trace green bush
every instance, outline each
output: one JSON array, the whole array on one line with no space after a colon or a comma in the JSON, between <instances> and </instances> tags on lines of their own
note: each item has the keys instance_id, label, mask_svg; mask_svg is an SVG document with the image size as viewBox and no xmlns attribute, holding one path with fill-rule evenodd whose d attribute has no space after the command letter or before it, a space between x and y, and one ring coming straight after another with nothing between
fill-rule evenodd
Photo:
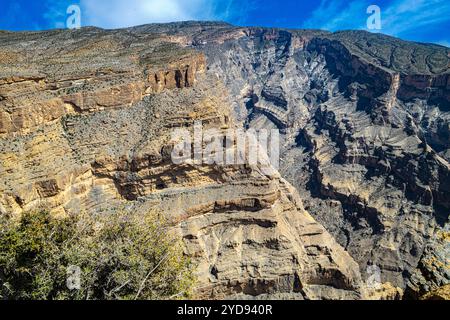
<instances>
[{"instance_id":1,"label":"green bush","mask_svg":"<svg viewBox=\"0 0 450 320\"><path fill-rule=\"evenodd\" d=\"M189 260L183 253L181 241L171 232L164 220L155 212L144 216L121 212L113 214L92 215L82 214L65 218L53 218L46 211L23 214L18 221L0 216L0 299L167 299L172 298L179 299L189 297L193 283L192 266ZM66 283L71 277L71 266L76 266L81 272L79 289L75 289Z\"/></svg>"}]
</instances>

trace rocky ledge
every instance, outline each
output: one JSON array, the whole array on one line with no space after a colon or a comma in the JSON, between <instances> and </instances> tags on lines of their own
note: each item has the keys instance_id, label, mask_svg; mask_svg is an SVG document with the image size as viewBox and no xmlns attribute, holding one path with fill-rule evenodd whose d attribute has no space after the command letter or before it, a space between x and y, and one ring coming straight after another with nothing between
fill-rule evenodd
<instances>
[{"instance_id":1,"label":"rocky ledge","mask_svg":"<svg viewBox=\"0 0 450 320\"><path fill-rule=\"evenodd\" d=\"M166 215L185 242L186 252L197 265L198 284L196 294L198 298L389 299L426 297L428 292L441 292L449 285L448 222L450 202L449 77L450 48L406 42L386 36L357 32L328 33L323 31L240 28L215 22L188 23L156 24L118 30L90 28L23 33L1 32L0 38L0 214L19 215L23 212L44 207L56 215L68 215L83 211L109 214L119 209L133 210L137 213L157 209ZM201 121L205 127L226 130L232 128L277 128L282 132L281 172L269 176L257 165L222 166L172 163L170 156L173 146L170 134L177 128L193 129L194 121ZM378 286L370 285L372 265L380 269Z\"/></svg>"}]
</instances>

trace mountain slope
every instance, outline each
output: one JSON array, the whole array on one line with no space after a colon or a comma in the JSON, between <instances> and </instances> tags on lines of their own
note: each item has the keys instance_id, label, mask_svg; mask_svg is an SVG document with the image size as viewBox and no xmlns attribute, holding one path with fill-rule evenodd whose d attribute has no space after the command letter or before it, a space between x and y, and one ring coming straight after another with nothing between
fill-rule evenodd
<instances>
[{"instance_id":1,"label":"mountain slope","mask_svg":"<svg viewBox=\"0 0 450 320\"><path fill-rule=\"evenodd\" d=\"M448 196L450 189L449 173L450 65L450 49L440 46L408 42L387 36L360 31L346 31L333 33L311 30L287 30L256 28L238 28L226 26L187 24L136 27L136 33L150 30L168 35L206 53L210 72L222 80L230 90L236 117L245 126L255 128L269 128L276 127L285 132L284 147L282 154L281 174L298 189L308 211L326 227L360 264L361 271L365 274L368 265L378 265L381 269L383 279L417 294L418 287L432 289L448 283L448 239L440 246L430 246L447 233L449 212ZM422 279L422 285L408 283L412 273L417 273L416 267L422 264L429 250L437 252L439 268L421 272L439 274L438 281Z\"/></svg>"},{"instance_id":2,"label":"mountain slope","mask_svg":"<svg viewBox=\"0 0 450 320\"><path fill-rule=\"evenodd\" d=\"M89 28L31 33L0 33L0 64L0 213L16 214L43 206L58 214L74 214L83 210L108 214L122 207L139 212L157 208L166 213L186 243L186 251L198 264L198 296L212 298L251 296L285 298L358 298L371 296L364 280L370 276L368 266L379 266L385 290L379 297L396 297L404 288L412 298L448 284L448 240L450 131L450 48L406 42L394 38L357 31L332 33L316 30L288 30L257 28L239 28L215 21L148 25L118 30ZM237 166L174 165L170 159L171 148L170 133L176 128L192 128L194 120L201 120L207 128L279 128L282 133L280 175L268 176L257 167Z\"/></svg>"}]
</instances>

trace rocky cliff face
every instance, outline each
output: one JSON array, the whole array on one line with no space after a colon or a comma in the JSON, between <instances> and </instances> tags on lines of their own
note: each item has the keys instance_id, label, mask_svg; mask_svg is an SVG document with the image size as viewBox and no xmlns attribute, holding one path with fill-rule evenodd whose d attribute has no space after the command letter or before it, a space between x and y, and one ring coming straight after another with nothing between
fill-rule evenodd
<instances>
[{"instance_id":1,"label":"rocky cliff face","mask_svg":"<svg viewBox=\"0 0 450 320\"><path fill-rule=\"evenodd\" d=\"M449 249L448 238L441 240L448 233L449 195L449 75L450 50L444 47L405 42L394 38L362 32L339 32L334 34L311 30L298 31L188 24L186 25L145 26L135 29L139 32L155 31L184 39L186 44L204 52L207 56L209 72L220 78L230 91L236 119L245 126L253 128L279 128L284 134L284 147L281 157L281 174L297 188L308 211L327 229L358 263L364 277L368 266L375 265L381 268L383 282L417 293L417 280L422 279L421 292L434 289L449 283L448 269ZM437 282L410 276L420 273L439 274ZM431 252L437 257L439 267L425 263ZM428 265L429 271L419 271Z\"/></svg>"},{"instance_id":2,"label":"rocky cliff face","mask_svg":"<svg viewBox=\"0 0 450 320\"><path fill-rule=\"evenodd\" d=\"M50 208L54 214L75 214L82 210L111 214L119 208L141 212L156 208L167 215L185 241L186 251L196 262L199 282L196 292L199 298L253 297L316 299L400 298L404 289L409 297L417 297L445 286L449 281L449 247L448 228L450 181L450 123L450 48L410 43L384 36L358 32L329 33L311 30L299 31L233 27L227 24L192 22L144 26L108 31L94 28L33 33L0 32L0 214L17 214L40 207ZM178 127L192 130L195 121L202 121L205 128L278 128L283 133L280 174L268 175L257 166L175 165L170 158L172 149L171 132ZM366 285L368 265L380 267L382 284L375 291Z\"/></svg>"}]
</instances>

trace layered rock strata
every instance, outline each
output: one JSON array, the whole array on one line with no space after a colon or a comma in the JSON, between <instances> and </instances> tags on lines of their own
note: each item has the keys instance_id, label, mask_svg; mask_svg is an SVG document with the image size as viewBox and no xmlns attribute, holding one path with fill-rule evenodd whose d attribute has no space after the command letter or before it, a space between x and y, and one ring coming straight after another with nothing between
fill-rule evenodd
<instances>
[{"instance_id":1,"label":"layered rock strata","mask_svg":"<svg viewBox=\"0 0 450 320\"><path fill-rule=\"evenodd\" d=\"M85 211L95 214L113 214L117 210L132 210L137 214L155 209L166 216L183 239L186 246L186 253L195 261L197 279L196 297L217 299L235 297L310 299L358 299L364 297L366 290L357 264L326 230L307 213L296 190L278 174L268 176L258 166L240 165L221 166L215 165L174 164L171 157L173 146L171 134L177 127L191 130L195 121L201 121L204 127L224 130L240 126L234 118L229 91L218 77L208 72L204 54L175 44L174 38L166 35L128 30L107 31L93 28L71 31L52 31L36 33L1 33L0 56L5 57L0 67L0 214L19 215L24 212L44 208L56 215L70 215Z\"/></svg>"},{"instance_id":2,"label":"layered rock strata","mask_svg":"<svg viewBox=\"0 0 450 320\"><path fill-rule=\"evenodd\" d=\"M243 125L250 128L279 128L284 134L284 148L281 154L281 174L298 189L306 209L327 229L358 263L365 279L371 276L366 272L374 265L380 268L382 282L389 282L396 288L415 291L415 296L448 284L448 237L442 236L448 228L450 209L448 199L450 192L449 168L450 152L449 128L450 118L450 49L441 46L408 42L387 36L359 31L350 31L333 33L311 30L289 30L254 28L239 28L223 24L209 24L186 23L182 24L141 26L133 29L137 33L156 32L167 35L183 44L205 52L208 62L208 72L220 78L230 90L235 117ZM440 262L427 263L433 256Z\"/></svg>"},{"instance_id":3,"label":"layered rock strata","mask_svg":"<svg viewBox=\"0 0 450 320\"><path fill-rule=\"evenodd\" d=\"M83 29L29 33L0 32L0 214L16 214L41 207L63 215L85 211L107 214L124 209L137 212L158 209L169 217L186 243L186 251L196 263L199 282L196 292L199 298L241 297L313 299L364 298L381 299L426 297L429 291L441 296L450 281L448 272L450 168L450 49L441 46L413 43L381 35L358 31L331 33L313 30L289 30L235 27L222 23L189 22L169 24L155 24L120 30ZM282 134L280 175L266 175L259 166L175 165L170 157L173 146L170 135L177 128L191 129L195 121L202 121L205 127L223 130L230 128L279 129ZM365 285L378 267L381 274L376 287Z\"/></svg>"}]
</instances>

